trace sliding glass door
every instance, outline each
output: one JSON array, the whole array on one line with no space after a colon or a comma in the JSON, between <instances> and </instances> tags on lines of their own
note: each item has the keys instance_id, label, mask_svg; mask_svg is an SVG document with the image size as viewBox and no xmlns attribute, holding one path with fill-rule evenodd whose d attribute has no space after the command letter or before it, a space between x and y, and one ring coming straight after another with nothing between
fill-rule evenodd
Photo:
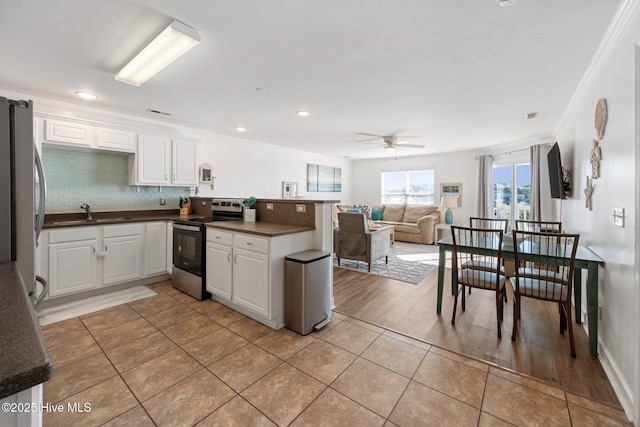
<instances>
[{"instance_id":1,"label":"sliding glass door","mask_svg":"<svg viewBox=\"0 0 640 427\"><path fill-rule=\"evenodd\" d=\"M514 219L531 219L530 204L530 163L502 163L493 165L493 187L494 193L493 200L494 204L493 209L494 218L509 219L510 229L515 226Z\"/></svg>"}]
</instances>

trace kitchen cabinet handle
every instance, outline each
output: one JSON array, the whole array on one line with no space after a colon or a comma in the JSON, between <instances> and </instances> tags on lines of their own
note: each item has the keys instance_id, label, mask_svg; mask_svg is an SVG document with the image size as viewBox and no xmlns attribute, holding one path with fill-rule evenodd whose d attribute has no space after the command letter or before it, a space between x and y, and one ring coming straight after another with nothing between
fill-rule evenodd
<instances>
[{"instance_id":1,"label":"kitchen cabinet handle","mask_svg":"<svg viewBox=\"0 0 640 427\"><path fill-rule=\"evenodd\" d=\"M96 249L95 246L92 246L93 252L94 255L96 253Z\"/></svg>"},{"instance_id":2,"label":"kitchen cabinet handle","mask_svg":"<svg viewBox=\"0 0 640 427\"><path fill-rule=\"evenodd\" d=\"M109 245L105 244L105 252L109 251L108 250L108 246Z\"/></svg>"},{"instance_id":3,"label":"kitchen cabinet handle","mask_svg":"<svg viewBox=\"0 0 640 427\"><path fill-rule=\"evenodd\" d=\"M234 257L234 263L237 264L237 253Z\"/></svg>"},{"instance_id":4,"label":"kitchen cabinet handle","mask_svg":"<svg viewBox=\"0 0 640 427\"><path fill-rule=\"evenodd\" d=\"M251 242L247 242L245 243L249 246L253 246L254 244Z\"/></svg>"},{"instance_id":5,"label":"kitchen cabinet handle","mask_svg":"<svg viewBox=\"0 0 640 427\"><path fill-rule=\"evenodd\" d=\"M227 259L229 263L230 261L231 263L231 253L228 253Z\"/></svg>"},{"instance_id":6,"label":"kitchen cabinet handle","mask_svg":"<svg viewBox=\"0 0 640 427\"><path fill-rule=\"evenodd\" d=\"M176 176L174 173L172 177L173 181L176 181Z\"/></svg>"},{"instance_id":7,"label":"kitchen cabinet handle","mask_svg":"<svg viewBox=\"0 0 640 427\"><path fill-rule=\"evenodd\" d=\"M165 172L164 177L165 182L167 179L167 175Z\"/></svg>"}]
</instances>

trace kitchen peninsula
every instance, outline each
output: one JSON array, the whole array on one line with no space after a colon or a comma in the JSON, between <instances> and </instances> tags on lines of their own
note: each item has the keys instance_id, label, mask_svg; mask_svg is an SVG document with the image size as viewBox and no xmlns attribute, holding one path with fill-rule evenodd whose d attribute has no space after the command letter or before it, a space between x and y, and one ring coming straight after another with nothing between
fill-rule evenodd
<instances>
[{"instance_id":1,"label":"kitchen peninsula","mask_svg":"<svg viewBox=\"0 0 640 427\"><path fill-rule=\"evenodd\" d=\"M337 201L325 201L262 199L256 204L257 222L237 221L226 221L206 223L206 290L212 294L212 298L264 324L276 329L284 326L284 307L285 257L294 253L314 249L331 252L331 206ZM198 200L193 204L201 206L208 205L207 201ZM332 277L330 270L327 276Z\"/></svg>"}]
</instances>

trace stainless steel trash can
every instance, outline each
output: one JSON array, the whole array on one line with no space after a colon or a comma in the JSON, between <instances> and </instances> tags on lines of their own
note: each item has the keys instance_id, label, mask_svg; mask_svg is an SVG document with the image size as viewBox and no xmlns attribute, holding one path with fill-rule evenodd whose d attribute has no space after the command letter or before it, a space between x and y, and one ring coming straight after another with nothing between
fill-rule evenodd
<instances>
[{"instance_id":1,"label":"stainless steel trash can","mask_svg":"<svg viewBox=\"0 0 640 427\"><path fill-rule=\"evenodd\" d=\"M285 313L284 317L285 327L305 336L314 330L320 328L329 322L331 314L330 305L330 280L331 264L330 253L317 250L310 250L289 255L285 259L285 298L284 305Z\"/></svg>"}]
</instances>

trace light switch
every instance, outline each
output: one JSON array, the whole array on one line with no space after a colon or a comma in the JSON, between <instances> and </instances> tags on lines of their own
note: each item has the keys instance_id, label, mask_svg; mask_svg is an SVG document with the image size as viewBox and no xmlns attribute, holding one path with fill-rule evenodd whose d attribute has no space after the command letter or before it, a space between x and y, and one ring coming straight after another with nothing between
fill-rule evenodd
<instances>
[{"instance_id":1,"label":"light switch","mask_svg":"<svg viewBox=\"0 0 640 427\"><path fill-rule=\"evenodd\" d=\"M296 212L301 213L306 213L306 205L302 204L296 204Z\"/></svg>"},{"instance_id":2,"label":"light switch","mask_svg":"<svg viewBox=\"0 0 640 427\"><path fill-rule=\"evenodd\" d=\"M620 227L624 227L624 208L613 208L613 224Z\"/></svg>"},{"instance_id":3,"label":"light switch","mask_svg":"<svg viewBox=\"0 0 640 427\"><path fill-rule=\"evenodd\" d=\"M266 203L266 210L273 210L273 203Z\"/></svg>"}]
</instances>

